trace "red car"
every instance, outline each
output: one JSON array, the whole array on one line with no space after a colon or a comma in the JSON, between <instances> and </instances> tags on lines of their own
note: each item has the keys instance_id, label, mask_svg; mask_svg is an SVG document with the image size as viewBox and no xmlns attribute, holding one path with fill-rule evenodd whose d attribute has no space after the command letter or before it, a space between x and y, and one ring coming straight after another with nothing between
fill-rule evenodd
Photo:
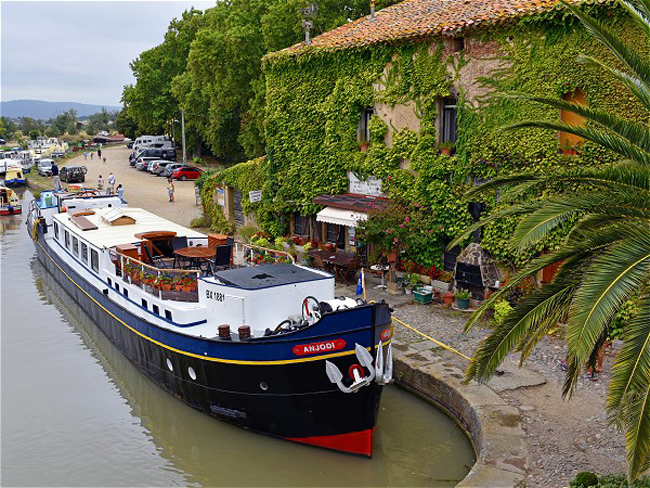
<instances>
[{"instance_id":1,"label":"red car","mask_svg":"<svg viewBox=\"0 0 650 488\"><path fill-rule=\"evenodd\" d=\"M183 180L181 181L198 179L201 175L202 171L198 168L194 167L180 167L172 173L172 178Z\"/></svg>"}]
</instances>

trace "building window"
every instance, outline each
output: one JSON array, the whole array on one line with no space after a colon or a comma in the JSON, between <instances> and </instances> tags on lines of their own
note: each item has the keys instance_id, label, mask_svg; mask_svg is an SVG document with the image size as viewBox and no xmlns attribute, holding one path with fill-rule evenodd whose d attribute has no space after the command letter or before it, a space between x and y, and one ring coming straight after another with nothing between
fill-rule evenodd
<instances>
[{"instance_id":1,"label":"building window","mask_svg":"<svg viewBox=\"0 0 650 488\"><path fill-rule=\"evenodd\" d=\"M339 225L327 223L326 226L326 241L329 243L333 243L337 247L342 249L345 248L345 227Z\"/></svg>"},{"instance_id":2,"label":"building window","mask_svg":"<svg viewBox=\"0 0 650 488\"><path fill-rule=\"evenodd\" d=\"M79 242L77 238L75 237L73 237L73 253L75 256L79 256Z\"/></svg>"},{"instance_id":3,"label":"building window","mask_svg":"<svg viewBox=\"0 0 650 488\"><path fill-rule=\"evenodd\" d=\"M365 108L362 113L361 119L359 127L358 140L361 141L365 141L369 142L370 138L369 125L370 119L374 113L374 108Z\"/></svg>"},{"instance_id":4,"label":"building window","mask_svg":"<svg viewBox=\"0 0 650 488\"><path fill-rule=\"evenodd\" d=\"M457 138L457 100L454 98L444 98L442 102L441 123L440 139L442 143L447 142L454 143L455 145Z\"/></svg>"},{"instance_id":5,"label":"building window","mask_svg":"<svg viewBox=\"0 0 650 488\"><path fill-rule=\"evenodd\" d=\"M309 232L308 227L308 218L294 213L294 234L299 235L308 235Z\"/></svg>"},{"instance_id":6,"label":"building window","mask_svg":"<svg viewBox=\"0 0 650 488\"><path fill-rule=\"evenodd\" d=\"M81 245L81 249L82 259L84 263L87 263L88 261L88 245L82 242Z\"/></svg>"},{"instance_id":7,"label":"building window","mask_svg":"<svg viewBox=\"0 0 650 488\"><path fill-rule=\"evenodd\" d=\"M68 231L64 231L64 236L65 246L68 250L70 247L70 235Z\"/></svg>"},{"instance_id":8,"label":"building window","mask_svg":"<svg viewBox=\"0 0 650 488\"><path fill-rule=\"evenodd\" d=\"M578 154L578 151L584 140L583 138L569 133L560 131L559 136L560 149L562 153L572 155ZM564 123L570 125L585 126L586 122L585 118L572 112L564 110L560 110L560 120ZM586 97L583 91L577 88L574 92L566 93L563 97L564 101L581 105L587 105Z\"/></svg>"},{"instance_id":9,"label":"building window","mask_svg":"<svg viewBox=\"0 0 650 488\"><path fill-rule=\"evenodd\" d=\"M54 222L54 231L55 237L58 241L59 237L59 227L57 222Z\"/></svg>"},{"instance_id":10,"label":"building window","mask_svg":"<svg viewBox=\"0 0 650 488\"><path fill-rule=\"evenodd\" d=\"M99 270L99 256L97 251L93 249L91 249L91 268L96 272L100 271Z\"/></svg>"}]
</instances>

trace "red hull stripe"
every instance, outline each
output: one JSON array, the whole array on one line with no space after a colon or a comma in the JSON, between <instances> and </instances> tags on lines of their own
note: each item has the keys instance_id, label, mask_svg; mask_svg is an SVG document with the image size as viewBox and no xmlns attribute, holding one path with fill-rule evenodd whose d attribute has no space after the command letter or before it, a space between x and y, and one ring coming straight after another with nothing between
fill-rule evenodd
<instances>
[{"instance_id":1,"label":"red hull stripe","mask_svg":"<svg viewBox=\"0 0 650 488\"><path fill-rule=\"evenodd\" d=\"M370 457L372 456L372 442L374 429L363 430L363 431L327 436L319 436L300 438L287 438L287 440L334 450L363 455Z\"/></svg>"}]
</instances>

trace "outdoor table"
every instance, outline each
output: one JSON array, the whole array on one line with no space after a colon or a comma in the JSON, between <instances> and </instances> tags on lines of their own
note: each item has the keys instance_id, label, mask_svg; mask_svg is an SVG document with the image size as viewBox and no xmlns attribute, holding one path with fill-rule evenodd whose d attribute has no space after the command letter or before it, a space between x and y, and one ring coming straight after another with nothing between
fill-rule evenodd
<instances>
[{"instance_id":1,"label":"outdoor table","mask_svg":"<svg viewBox=\"0 0 650 488\"><path fill-rule=\"evenodd\" d=\"M386 289L387 287L384 280L385 274L389 269L389 265L384 265L377 264L370 266L370 269L374 271L380 271L381 273L381 284L374 287L376 289Z\"/></svg>"},{"instance_id":2,"label":"outdoor table","mask_svg":"<svg viewBox=\"0 0 650 488\"><path fill-rule=\"evenodd\" d=\"M177 257L179 256L183 258L189 259L192 263L200 263L201 260L211 259L215 257L215 249L210 247L202 246L191 246L189 247L179 248L174 251L174 268L176 267Z\"/></svg>"},{"instance_id":3,"label":"outdoor table","mask_svg":"<svg viewBox=\"0 0 650 488\"><path fill-rule=\"evenodd\" d=\"M324 250L310 250L307 255L314 256L319 256L323 261L323 262L334 266L335 273L335 278L339 279L339 268L347 268L349 264L355 257L353 254L344 252L336 251L333 252Z\"/></svg>"}]
</instances>

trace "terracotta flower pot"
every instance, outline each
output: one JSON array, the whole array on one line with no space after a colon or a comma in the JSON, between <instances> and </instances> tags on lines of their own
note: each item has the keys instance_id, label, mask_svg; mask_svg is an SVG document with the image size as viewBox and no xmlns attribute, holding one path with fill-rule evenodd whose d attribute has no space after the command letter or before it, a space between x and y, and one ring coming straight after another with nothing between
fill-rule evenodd
<instances>
[{"instance_id":1,"label":"terracotta flower pot","mask_svg":"<svg viewBox=\"0 0 650 488\"><path fill-rule=\"evenodd\" d=\"M450 149L445 148L441 149L441 154L448 156L451 156L451 149Z\"/></svg>"},{"instance_id":2,"label":"terracotta flower pot","mask_svg":"<svg viewBox=\"0 0 650 488\"><path fill-rule=\"evenodd\" d=\"M367 152L369 148L369 143L367 142L361 142L359 145L360 151L363 152Z\"/></svg>"},{"instance_id":3,"label":"terracotta flower pot","mask_svg":"<svg viewBox=\"0 0 650 488\"><path fill-rule=\"evenodd\" d=\"M390 251L388 251L384 253L385 256L389 262L395 262L397 259L397 252L394 250Z\"/></svg>"},{"instance_id":4,"label":"terracotta flower pot","mask_svg":"<svg viewBox=\"0 0 650 488\"><path fill-rule=\"evenodd\" d=\"M170 291L172 285L168 283L163 283L161 286L162 290L165 291Z\"/></svg>"},{"instance_id":5,"label":"terracotta flower pot","mask_svg":"<svg viewBox=\"0 0 650 488\"><path fill-rule=\"evenodd\" d=\"M445 306L450 307L451 307L452 304L454 299L454 294L450 292L443 294L443 302Z\"/></svg>"}]
</instances>

